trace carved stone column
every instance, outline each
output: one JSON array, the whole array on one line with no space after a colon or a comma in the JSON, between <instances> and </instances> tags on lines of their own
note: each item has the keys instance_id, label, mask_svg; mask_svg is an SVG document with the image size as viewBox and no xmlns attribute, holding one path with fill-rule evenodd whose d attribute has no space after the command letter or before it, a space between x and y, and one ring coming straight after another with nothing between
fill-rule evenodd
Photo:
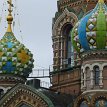
<instances>
[{"instance_id":1,"label":"carved stone column","mask_svg":"<svg viewBox=\"0 0 107 107\"><path fill-rule=\"evenodd\" d=\"M85 91L86 89L86 73L84 69L81 71L81 91Z\"/></svg>"},{"instance_id":2,"label":"carved stone column","mask_svg":"<svg viewBox=\"0 0 107 107\"><path fill-rule=\"evenodd\" d=\"M82 71L81 73L81 90L83 90L84 84L83 85L84 81L84 78L83 77L84 73Z\"/></svg>"},{"instance_id":3,"label":"carved stone column","mask_svg":"<svg viewBox=\"0 0 107 107\"><path fill-rule=\"evenodd\" d=\"M94 85L94 80L93 69L90 70L91 74L90 79L90 84L92 90Z\"/></svg>"},{"instance_id":4,"label":"carved stone column","mask_svg":"<svg viewBox=\"0 0 107 107\"><path fill-rule=\"evenodd\" d=\"M99 82L100 88L103 88L103 78L102 74L103 70L101 68L100 71Z\"/></svg>"},{"instance_id":5,"label":"carved stone column","mask_svg":"<svg viewBox=\"0 0 107 107\"><path fill-rule=\"evenodd\" d=\"M86 89L86 85L87 81L86 80L86 72L84 72L84 89Z\"/></svg>"},{"instance_id":6,"label":"carved stone column","mask_svg":"<svg viewBox=\"0 0 107 107\"><path fill-rule=\"evenodd\" d=\"M57 52L58 50L58 56L57 63L56 66L57 64L57 69L60 70L60 40L58 36L57 40L58 38L58 48Z\"/></svg>"}]
</instances>

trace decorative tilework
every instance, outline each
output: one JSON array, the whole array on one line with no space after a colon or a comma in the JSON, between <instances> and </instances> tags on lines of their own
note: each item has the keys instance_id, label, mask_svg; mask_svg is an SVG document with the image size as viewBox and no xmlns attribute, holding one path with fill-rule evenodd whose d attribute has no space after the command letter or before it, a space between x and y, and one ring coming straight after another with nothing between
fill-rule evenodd
<instances>
[{"instance_id":1,"label":"decorative tilework","mask_svg":"<svg viewBox=\"0 0 107 107\"><path fill-rule=\"evenodd\" d=\"M13 47L13 43L11 42L7 42L7 44L8 48L12 48Z\"/></svg>"},{"instance_id":2,"label":"decorative tilework","mask_svg":"<svg viewBox=\"0 0 107 107\"><path fill-rule=\"evenodd\" d=\"M29 76L29 75L32 71L33 65L34 59L33 61L33 56L29 50L25 48L25 46L18 41L17 40L13 34L14 33L8 32L6 32L6 33L2 39L0 41L0 73L10 73L20 75L25 77Z\"/></svg>"},{"instance_id":3,"label":"decorative tilework","mask_svg":"<svg viewBox=\"0 0 107 107\"><path fill-rule=\"evenodd\" d=\"M15 68L12 64L12 62L7 61L5 65L2 67L3 71L6 71L8 73L12 72L16 69Z\"/></svg>"},{"instance_id":4,"label":"decorative tilework","mask_svg":"<svg viewBox=\"0 0 107 107\"><path fill-rule=\"evenodd\" d=\"M73 29L71 34L72 38L72 42L74 46L75 49L79 52L81 52L94 49L107 49L107 6L103 3L98 2L95 8L88 14L84 17L77 23Z\"/></svg>"},{"instance_id":5,"label":"decorative tilework","mask_svg":"<svg viewBox=\"0 0 107 107\"><path fill-rule=\"evenodd\" d=\"M27 53L23 50L22 49L20 53L17 53L18 58L21 59L21 63L27 63L29 59L29 55L27 55Z\"/></svg>"}]
</instances>

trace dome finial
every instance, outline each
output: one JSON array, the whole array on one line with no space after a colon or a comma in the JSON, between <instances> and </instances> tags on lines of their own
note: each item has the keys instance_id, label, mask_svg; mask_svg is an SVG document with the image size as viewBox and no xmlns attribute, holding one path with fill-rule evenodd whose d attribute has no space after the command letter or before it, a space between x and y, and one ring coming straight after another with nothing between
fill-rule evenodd
<instances>
[{"instance_id":1,"label":"dome finial","mask_svg":"<svg viewBox=\"0 0 107 107\"><path fill-rule=\"evenodd\" d=\"M12 0L8 0L7 2L9 5L8 13L9 11L7 18L8 25L7 32L12 32L11 23L12 25L13 18L11 13L12 11L12 9L11 9L13 5L12 4Z\"/></svg>"},{"instance_id":2,"label":"dome finial","mask_svg":"<svg viewBox=\"0 0 107 107\"><path fill-rule=\"evenodd\" d=\"M104 3L104 0L100 0L97 2L101 3Z\"/></svg>"}]
</instances>

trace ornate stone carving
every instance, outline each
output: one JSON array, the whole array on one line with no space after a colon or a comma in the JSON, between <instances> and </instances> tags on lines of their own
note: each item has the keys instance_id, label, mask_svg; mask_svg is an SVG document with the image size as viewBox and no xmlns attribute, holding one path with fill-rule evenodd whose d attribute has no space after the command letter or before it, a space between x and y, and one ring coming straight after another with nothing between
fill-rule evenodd
<instances>
[{"instance_id":1,"label":"ornate stone carving","mask_svg":"<svg viewBox=\"0 0 107 107\"><path fill-rule=\"evenodd\" d=\"M74 27L75 24L78 20L77 16L73 13L68 11L66 8L56 21L54 25L53 26L53 37L56 36L61 36L61 34L60 34L62 26L64 26L64 24L69 23L71 23Z\"/></svg>"},{"instance_id":2,"label":"ornate stone carving","mask_svg":"<svg viewBox=\"0 0 107 107\"><path fill-rule=\"evenodd\" d=\"M89 97L84 95L85 96L80 95L75 101L74 103L74 107L80 107L81 102L86 101L88 105L88 107L90 107L90 101ZM94 107L94 106L93 105L93 107Z\"/></svg>"},{"instance_id":3,"label":"ornate stone carving","mask_svg":"<svg viewBox=\"0 0 107 107\"><path fill-rule=\"evenodd\" d=\"M4 96L0 102L0 107L17 107L19 105L24 103L32 106L33 107L54 107L52 103L45 95L34 89L32 89L32 88L25 85L18 85L16 86L12 89Z\"/></svg>"}]
</instances>

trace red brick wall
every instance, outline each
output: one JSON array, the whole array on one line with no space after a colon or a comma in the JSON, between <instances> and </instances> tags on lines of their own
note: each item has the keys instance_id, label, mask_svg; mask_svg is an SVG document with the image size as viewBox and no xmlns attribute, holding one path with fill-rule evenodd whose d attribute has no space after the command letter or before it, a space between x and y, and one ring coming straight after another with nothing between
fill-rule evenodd
<instances>
[{"instance_id":1,"label":"red brick wall","mask_svg":"<svg viewBox=\"0 0 107 107\"><path fill-rule=\"evenodd\" d=\"M76 92L76 94L80 93L80 82L81 84L80 75L80 71L78 68L77 70L71 71L67 72L69 71L62 72L58 74L54 74L52 77L52 81L50 82L52 82L52 86L51 89L56 90L56 91L68 94L75 94Z\"/></svg>"}]
</instances>

